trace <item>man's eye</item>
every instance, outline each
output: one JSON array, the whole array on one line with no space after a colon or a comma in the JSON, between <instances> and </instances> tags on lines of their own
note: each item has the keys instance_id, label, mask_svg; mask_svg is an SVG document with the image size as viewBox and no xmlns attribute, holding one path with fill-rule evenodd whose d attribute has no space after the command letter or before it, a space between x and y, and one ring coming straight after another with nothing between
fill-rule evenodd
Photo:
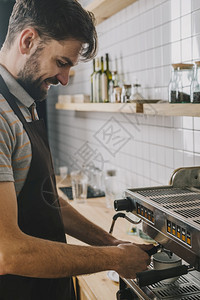
<instances>
[{"instance_id":1,"label":"man's eye","mask_svg":"<svg viewBox=\"0 0 200 300\"><path fill-rule=\"evenodd\" d=\"M58 67L65 67L69 64L68 63L60 61L59 59L57 62Z\"/></svg>"}]
</instances>

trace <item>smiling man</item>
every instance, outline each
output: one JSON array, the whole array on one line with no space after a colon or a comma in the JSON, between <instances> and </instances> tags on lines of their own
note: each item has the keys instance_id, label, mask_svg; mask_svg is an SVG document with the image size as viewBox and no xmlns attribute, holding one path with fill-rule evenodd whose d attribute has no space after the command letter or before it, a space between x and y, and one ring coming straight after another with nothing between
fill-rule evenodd
<instances>
[{"instance_id":1,"label":"smiling man","mask_svg":"<svg viewBox=\"0 0 200 300\"><path fill-rule=\"evenodd\" d=\"M0 300L71 300L75 299L74 291L71 276L92 273L110 269L117 271L123 277L134 278L136 272L145 270L150 260L145 250L152 246L139 246L118 240L87 220L62 199L58 199L52 162L43 121L38 119L35 109L35 102L45 100L50 85L62 84L67 85L70 68L81 60L88 60L94 57L97 44L97 38L92 14L85 11L76 0L17 0L10 19L7 37L0 53L0 208ZM65 236L66 233L79 239L92 246L83 246L67 245Z\"/></svg>"}]
</instances>

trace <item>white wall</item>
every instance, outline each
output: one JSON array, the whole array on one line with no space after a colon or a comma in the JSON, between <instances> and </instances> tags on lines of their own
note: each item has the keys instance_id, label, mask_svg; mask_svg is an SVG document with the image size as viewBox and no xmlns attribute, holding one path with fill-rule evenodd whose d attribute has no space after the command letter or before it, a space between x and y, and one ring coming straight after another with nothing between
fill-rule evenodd
<instances>
[{"instance_id":1,"label":"white wall","mask_svg":"<svg viewBox=\"0 0 200 300\"><path fill-rule=\"evenodd\" d=\"M63 94L90 93L90 75L92 71L92 62L81 64L75 68L76 75L67 87L52 88L49 95L48 104L49 130L50 145L56 165L68 165L71 170L77 165L91 161L102 169L117 168L121 176L121 182L126 187L132 187L168 184L171 173L176 167L200 165L200 118L186 117L175 117L151 116L117 113L99 113L60 111L55 110L55 104L57 100L57 93ZM170 78L170 63L187 62L192 62L200 59L200 0L139 0L101 24L97 27L99 38L99 49L98 56L103 55L108 52L111 58L111 69L117 69L122 79L131 82L137 78L142 84L144 97L152 99L156 97L167 101L167 88Z\"/></svg>"}]
</instances>

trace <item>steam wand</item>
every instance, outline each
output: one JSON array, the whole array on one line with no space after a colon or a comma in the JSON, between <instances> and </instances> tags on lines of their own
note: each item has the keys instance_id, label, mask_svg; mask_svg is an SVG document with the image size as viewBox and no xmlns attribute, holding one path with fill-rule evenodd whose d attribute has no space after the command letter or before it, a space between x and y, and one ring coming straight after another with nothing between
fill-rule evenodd
<instances>
[{"instance_id":1,"label":"steam wand","mask_svg":"<svg viewBox=\"0 0 200 300\"><path fill-rule=\"evenodd\" d=\"M116 221L119 217L124 218L133 224L137 225L138 224L143 220L139 219L138 221L134 221L130 218L124 213L118 213L113 216L113 218L112 223L110 228L109 233L112 234L114 227ZM146 251L148 254L150 256L158 252L165 252L169 257L170 259L172 256L172 252L169 250L165 249L162 245L158 244L157 245L150 249L151 250L146 250Z\"/></svg>"},{"instance_id":2,"label":"steam wand","mask_svg":"<svg viewBox=\"0 0 200 300\"><path fill-rule=\"evenodd\" d=\"M112 234L116 220L120 217L124 218L133 224L135 224L135 225L140 223L141 221L141 219L138 220L140 221L134 221L127 216L126 214L122 213L118 213L114 215L113 218L112 223L110 228L109 233Z\"/></svg>"}]
</instances>

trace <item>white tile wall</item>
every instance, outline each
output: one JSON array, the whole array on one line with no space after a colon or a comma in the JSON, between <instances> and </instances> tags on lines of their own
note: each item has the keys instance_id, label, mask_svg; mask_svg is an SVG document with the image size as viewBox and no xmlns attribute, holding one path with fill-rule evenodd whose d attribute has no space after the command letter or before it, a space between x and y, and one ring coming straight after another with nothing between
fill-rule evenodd
<instances>
[{"instance_id":1,"label":"white tile wall","mask_svg":"<svg viewBox=\"0 0 200 300\"><path fill-rule=\"evenodd\" d=\"M57 100L57 94L90 93L90 75L92 71L92 62L81 64L75 68L76 75L67 87L52 88L49 95L48 104L48 124L50 143L55 165L68 164L70 171L85 162L91 162L104 170L111 168L117 169L120 175L123 186L130 187L168 184L171 174L176 167L200 165L200 118L151 116L118 113L114 114L104 113L61 111L55 110L55 104ZM99 36L99 56L109 53L111 58L110 65L112 70L117 69L121 77L131 82L137 78L141 82L143 89L143 94L147 97L160 97L167 102L168 96L168 84L170 77L170 64L177 62L191 62L200 59L200 0L139 0L99 25L97 29ZM84 157L86 144L90 153L89 157ZM105 130L113 117L116 123ZM97 139L98 133L101 138ZM104 137L102 131L104 127Z\"/></svg>"}]
</instances>

